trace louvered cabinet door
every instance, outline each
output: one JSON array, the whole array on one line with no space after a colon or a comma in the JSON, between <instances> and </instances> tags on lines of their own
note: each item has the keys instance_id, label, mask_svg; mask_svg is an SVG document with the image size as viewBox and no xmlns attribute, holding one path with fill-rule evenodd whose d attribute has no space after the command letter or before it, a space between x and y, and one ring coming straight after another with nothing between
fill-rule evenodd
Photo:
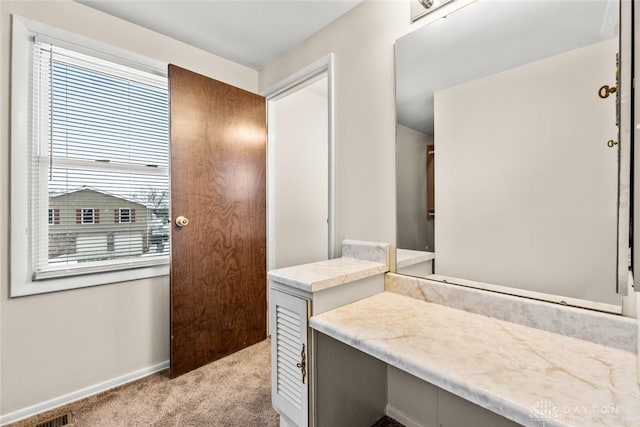
<instances>
[{"instance_id":1,"label":"louvered cabinet door","mask_svg":"<svg viewBox=\"0 0 640 427\"><path fill-rule=\"evenodd\" d=\"M308 300L287 294L276 290L272 290L270 304L270 310L272 357L272 398L274 408L296 426L301 427L308 427L309 389L308 342L307 338L308 330Z\"/></svg>"}]
</instances>

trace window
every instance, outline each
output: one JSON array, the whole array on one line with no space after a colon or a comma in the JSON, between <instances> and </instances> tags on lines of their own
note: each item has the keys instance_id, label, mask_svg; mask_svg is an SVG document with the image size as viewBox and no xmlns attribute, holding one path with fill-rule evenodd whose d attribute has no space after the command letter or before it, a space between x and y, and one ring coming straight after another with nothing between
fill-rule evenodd
<instances>
[{"instance_id":1,"label":"window","mask_svg":"<svg viewBox=\"0 0 640 427\"><path fill-rule=\"evenodd\" d=\"M90 208L85 208L83 209L77 209L76 211L79 217L79 221L76 223L87 224L99 224L99 210Z\"/></svg>"},{"instance_id":2,"label":"window","mask_svg":"<svg viewBox=\"0 0 640 427\"><path fill-rule=\"evenodd\" d=\"M125 224L129 224L135 222L135 209L126 208L124 209L118 209L114 211L115 214L114 219L114 223Z\"/></svg>"},{"instance_id":3,"label":"window","mask_svg":"<svg viewBox=\"0 0 640 427\"><path fill-rule=\"evenodd\" d=\"M135 65L125 56L113 56L53 37L30 31L27 26L46 26L14 18L14 41L12 59L13 74L12 85L16 99L25 99L28 116L27 131L12 131L12 179L12 195L26 193L12 207L12 221L28 230L27 237L17 233L16 245L12 247L12 269L24 270L23 280L11 286L13 296L127 280L167 273L169 246L148 244L151 236L163 233L169 210L168 162L169 122L167 78L136 61ZM12 100L12 109L20 108L20 102ZM30 216L20 212L24 208L32 210ZM116 273L127 269L126 275ZM114 212L113 221L107 215Z\"/></svg>"},{"instance_id":4,"label":"window","mask_svg":"<svg viewBox=\"0 0 640 427\"><path fill-rule=\"evenodd\" d=\"M49 210L48 208L48 224L51 225L59 225L60 223L60 210L58 209L54 209L50 208Z\"/></svg>"},{"instance_id":5,"label":"window","mask_svg":"<svg viewBox=\"0 0 640 427\"><path fill-rule=\"evenodd\" d=\"M115 234L112 232L111 232L107 234L107 251L110 252L114 252L115 250Z\"/></svg>"}]
</instances>

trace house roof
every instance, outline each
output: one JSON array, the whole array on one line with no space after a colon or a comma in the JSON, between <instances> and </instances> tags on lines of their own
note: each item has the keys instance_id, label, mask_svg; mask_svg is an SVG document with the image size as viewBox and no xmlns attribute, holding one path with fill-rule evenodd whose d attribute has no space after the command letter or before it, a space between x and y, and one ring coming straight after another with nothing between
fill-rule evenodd
<instances>
[{"instance_id":1,"label":"house roof","mask_svg":"<svg viewBox=\"0 0 640 427\"><path fill-rule=\"evenodd\" d=\"M58 193L49 195L50 198L54 198L75 193L83 191L89 191L105 195L111 197L119 199L132 203L139 205L146 208L150 208L155 207L140 200L128 197L125 197L91 187L87 186L81 186L81 187Z\"/></svg>"}]
</instances>

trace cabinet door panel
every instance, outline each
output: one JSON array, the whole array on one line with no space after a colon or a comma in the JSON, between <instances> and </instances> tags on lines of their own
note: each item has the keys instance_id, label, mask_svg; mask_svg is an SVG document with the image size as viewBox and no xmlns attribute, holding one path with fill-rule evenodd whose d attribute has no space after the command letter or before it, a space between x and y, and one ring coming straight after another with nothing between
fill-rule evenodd
<instances>
[{"instance_id":1,"label":"cabinet door panel","mask_svg":"<svg viewBox=\"0 0 640 427\"><path fill-rule=\"evenodd\" d=\"M274 408L292 422L299 427L308 427L308 392L309 376L307 363L308 343L307 335L308 319L308 301L279 291L271 291L271 302L270 317L272 336L272 396Z\"/></svg>"}]
</instances>

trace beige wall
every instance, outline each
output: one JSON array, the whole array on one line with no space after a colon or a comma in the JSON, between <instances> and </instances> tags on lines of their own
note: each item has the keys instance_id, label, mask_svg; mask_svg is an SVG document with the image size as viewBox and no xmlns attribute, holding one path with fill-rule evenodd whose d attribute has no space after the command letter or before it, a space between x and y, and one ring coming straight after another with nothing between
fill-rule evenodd
<instances>
[{"instance_id":1,"label":"beige wall","mask_svg":"<svg viewBox=\"0 0 640 427\"><path fill-rule=\"evenodd\" d=\"M0 4L0 222L0 356L0 416L168 360L169 356L169 298L168 277L162 277L8 300L9 278L8 262L9 204L9 126L10 14L16 14L166 62L170 62L254 92L258 90L258 72L67 0L53 1L22 1L12 2L2 0Z\"/></svg>"},{"instance_id":2,"label":"beige wall","mask_svg":"<svg viewBox=\"0 0 640 427\"><path fill-rule=\"evenodd\" d=\"M340 251L339 242L346 238L396 243L395 187L395 136L394 41L409 28L409 3L393 1L366 1L262 69L260 73L260 89L264 90L297 71L332 52L335 54L335 160L335 173L336 251Z\"/></svg>"},{"instance_id":3,"label":"beige wall","mask_svg":"<svg viewBox=\"0 0 640 427\"><path fill-rule=\"evenodd\" d=\"M448 5L413 24L410 23L410 2L397 0L364 0L364 2L326 27L260 70L260 90L264 91L295 72L333 52L335 60L335 172L336 254L340 255L340 241L346 238L396 243L395 151L396 131L395 102L395 70L394 47L396 39L436 19L470 0L461 0Z\"/></svg>"},{"instance_id":4,"label":"beige wall","mask_svg":"<svg viewBox=\"0 0 640 427\"><path fill-rule=\"evenodd\" d=\"M618 171L618 152L607 147L606 141L617 136L615 99L601 100L592 89L600 87L602 81L615 80L615 68L611 65L619 46L616 38L554 56L436 92L435 97L435 146L436 152L435 193L438 218L435 230L436 274L578 299L614 305L620 305L620 296L616 294Z\"/></svg>"}]
</instances>

